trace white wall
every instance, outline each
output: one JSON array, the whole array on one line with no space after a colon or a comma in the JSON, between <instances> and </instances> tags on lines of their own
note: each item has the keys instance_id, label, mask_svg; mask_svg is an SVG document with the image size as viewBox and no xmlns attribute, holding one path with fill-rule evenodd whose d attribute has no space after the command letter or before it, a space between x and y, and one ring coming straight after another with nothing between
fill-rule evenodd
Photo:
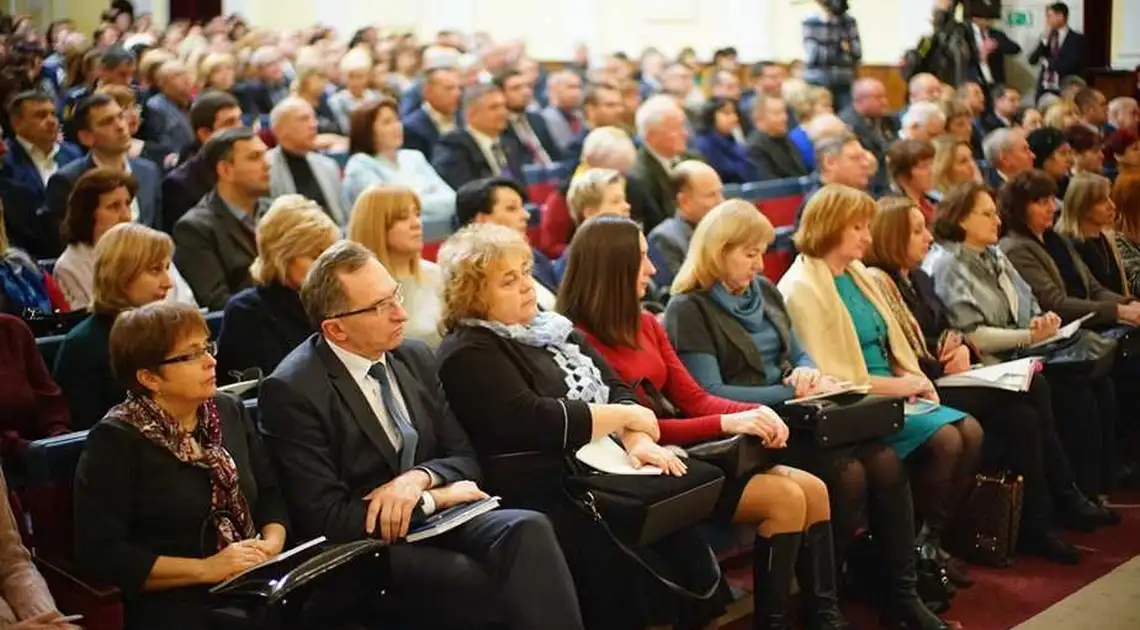
<instances>
[{"instance_id":1,"label":"white wall","mask_svg":"<svg viewBox=\"0 0 1140 630\"><path fill-rule=\"evenodd\" d=\"M1131 70L1140 64L1140 0L1114 0L1111 63L1113 68Z\"/></svg>"}]
</instances>

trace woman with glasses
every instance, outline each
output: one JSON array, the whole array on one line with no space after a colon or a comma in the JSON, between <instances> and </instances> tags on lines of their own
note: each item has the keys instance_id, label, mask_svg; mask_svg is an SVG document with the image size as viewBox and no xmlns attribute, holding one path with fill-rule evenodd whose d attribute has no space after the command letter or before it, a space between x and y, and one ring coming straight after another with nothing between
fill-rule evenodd
<instances>
[{"instance_id":1,"label":"woman with glasses","mask_svg":"<svg viewBox=\"0 0 1140 630\"><path fill-rule=\"evenodd\" d=\"M169 270L174 243L168 235L135 223L123 223L108 229L95 248L94 285L91 315L67 334L56 357L53 374L68 399L73 426L77 431L89 428L101 418L108 409L122 401L125 393L112 377L108 364L108 341L112 325L117 315L125 310L165 299L173 284Z\"/></svg>"},{"instance_id":2,"label":"woman with glasses","mask_svg":"<svg viewBox=\"0 0 1140 630\"><path fill-rule=\"evenodd\" d=\"M77 468L74 490L76 527L75 558L87 573L119 588L123 593L126 629L203 630L210 627L211 597L209 587L281 553L287 536L286 508L270 462L252 422L238 399L217 393L215 351L204 318L197 309L184 305L158 302L121 313L110 332L109 367L128 394L90 432Z\"/></svg>"},{"instance_id":3,"label":"woman with glasses","mask_svg":"<svg viewBox=\"0 0 1140 630\"><path fill-rule=\"evenodd\" d=\"M268 375L286 355L316 330L305 313L298 291L313 260L340 238L339 228L318 204L300 195L283 195L277 199L257 224L256 235L258 255L249 269L255 286L243 290L231 297L225 306L219 340L218 364L224 382L234 372L241 372L249 368L257 368Z\"/></svg>"}]
</instances>

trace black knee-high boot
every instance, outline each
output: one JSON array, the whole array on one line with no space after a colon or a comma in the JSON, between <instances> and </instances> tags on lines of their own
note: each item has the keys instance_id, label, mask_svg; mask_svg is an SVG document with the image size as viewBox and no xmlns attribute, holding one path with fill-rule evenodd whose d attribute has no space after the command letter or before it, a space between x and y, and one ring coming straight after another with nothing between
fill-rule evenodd
<instances>
[{"instance_id":1,"label":"black knee-high boot","mask_svg":"<svg viewBox=\"0 0 1140 630\"><path fill-rule=\"evenodd\" d=\"M837 569L835 559L833 537L830 522L813 523L805 532L804 541L796 567L796 574L802 600L804 613L803 622L807 630L846 630L850 627L839 609L838 596Z\"/></svg>"},{"instance_id":2,"label":"black knee-high boot","mask_svg":"<svg viewBox=\"0 0 1140 630\"><path fill-rule=\"evenodd\" d=\"M796 532L772 535L769 539L757 535L754 544L753 571L754 583L754 601L753 630L791 630L792 626L790 611L790 592L799 550L802 545L803 533Z\"/></svg>"},{"instance_id":3,"label":"black knee-high boot","mask_svg":"<svg viewBox=\"0 0 1140 630\"><path fill-rule=\"evenodd\" d=\"M875 488L870 491L869 503L872 533L878 537L883 560L888 572L889 586L883 616L885 626L891 628L904 628L908 630L951 630L949 626L927 609L917 594L917 580L914 515L910 486L904 477L887 487Z\"/></svg>"}]
</instances>

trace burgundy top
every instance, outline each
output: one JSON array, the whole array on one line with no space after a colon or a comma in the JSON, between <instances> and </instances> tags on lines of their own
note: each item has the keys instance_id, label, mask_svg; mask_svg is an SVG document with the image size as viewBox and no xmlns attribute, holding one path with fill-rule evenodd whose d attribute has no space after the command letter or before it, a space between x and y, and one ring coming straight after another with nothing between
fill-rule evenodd
<instances>
[{"instance_id":1,"label":"burgundy top","mask_svg":"<svg viewBox=\"0 0 1140 630\"><path fill-rule=\"evenodd\" d=\"M684 417L677 419L660 420L661 443L682 445L722 438L721 415L759 408L756 404L741 403L709 394L695 381L679 359L663 328L654 315L642 312L638 336L638 348L604 346L589 331L582 330L590 343L606 360L622 380L632 387L638 380L645 379L671 403Z\"/></svg>"},{"instance_id":2,"label":"burgundy top","mask_svg":"<svg viewBox=\"0 0 1140 630\"><path fill-rule=\"evenodd\" d=\"M0 314L0 410L0 457L19 459L23 455L29 441L71 432L68 407L63 392L52 378L37 347L32 333L23 321L11 315Z\"/></svg>"}]
</instances>

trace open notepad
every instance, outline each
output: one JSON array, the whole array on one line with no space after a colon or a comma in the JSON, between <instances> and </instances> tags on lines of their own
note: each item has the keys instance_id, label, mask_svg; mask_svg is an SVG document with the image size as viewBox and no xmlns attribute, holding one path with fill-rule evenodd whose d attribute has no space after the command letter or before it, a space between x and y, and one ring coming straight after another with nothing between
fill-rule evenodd
<instances>
[{"instance_id":1,"label":"open notepad","mask_svg":"<svg viewBox=\"0 0 1140 630\"><path fill-rule=\"evenodd\" d=\"M870 386L866 384L861 385L848 382L841 382L836 389L830 391L813 394L798 398L788 400L783 404L796 404L850 393L867 394L870 390Z\"/></svg>"},{"instance_id":2,"label":"open notepad","mask_svg":"<svg viewBox=\"0 0 1140 630\"><path fill-rule=\"evenodd\" d=\"M1093 317L1095 313L1088 313L1080 318L1069 323L1061 327L1055 335L1049 338L1032 344L1027 347L1031 348L1037 348L1058 341L1071 338L1081 327L1083 323Z\"/></svg>"},{"instance_id":3,"label":"open notepad","mask_svg":"<svg viewBox=\"0 0 1140 630\"><path fill-rule=\"evenodd\" d=\"M612 436L606 435L594 440L580 448L575 455L577 460L601 472L613 474L636 475L662 475L662 469L652 466L644 466L640 468L635 468L629 455L625 450Z\"/></svg>"},{"instance_id":4,"label":"open notepad","mask_svg":"<svg viewBox=\"0 0 1140 630\"><path fill-rule=\"evenodd\" d=\"M1015 392L1021 392L1028 391L1033 377L1036 373L1041 360L1036 357L1028 357L1021 359L972 369L966 372L942 377L935 383L940 387L988 387Z\"/></svg>"},{"instance_id":5,"label":"open notepad","mask_svg":"<svg viewBox=\"0 0 1140 630\"><path fill-rule=\"evenodd\" d=\"M292 557L304 552L326 541L326 536L321 536L312 539L259 564L249 568L216 585L210 589L211 594L222 590L230 584L251 573L287 560Z\"/></svg>"}]
</instances>

